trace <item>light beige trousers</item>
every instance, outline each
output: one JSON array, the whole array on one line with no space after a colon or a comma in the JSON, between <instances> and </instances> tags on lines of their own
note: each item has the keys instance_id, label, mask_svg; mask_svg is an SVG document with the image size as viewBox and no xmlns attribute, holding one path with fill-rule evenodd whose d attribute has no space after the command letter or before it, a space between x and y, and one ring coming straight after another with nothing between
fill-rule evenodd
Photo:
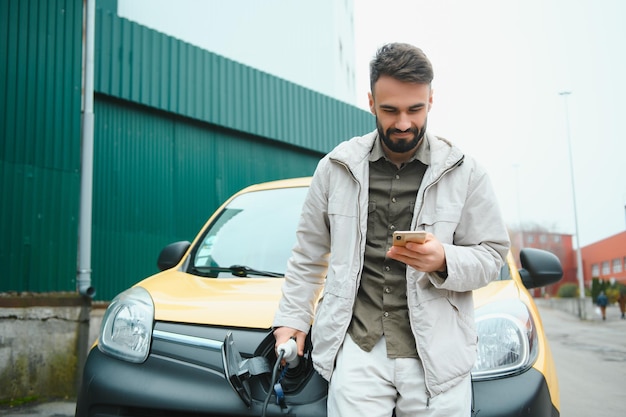
<instances>
[{"instance_id":1,"label":"light beige trousers","mask_svg":"<svg viewBox=\"0 0 626 417\"><path fill-rule=\"evenodd\" d=\"M343 345L338 354L336 366L329 385L328 408L328 417L391 417L394 409L397 417L413 417L417 416L440 417L469 417L471 410L471 379L469 375L464 381L447 391L429 399L425 385L423 368L419 359L403 358L391 359L387 357L384 337L375 345L371 352L365 352L347 335Z\"/></svg>"}]
</instances>

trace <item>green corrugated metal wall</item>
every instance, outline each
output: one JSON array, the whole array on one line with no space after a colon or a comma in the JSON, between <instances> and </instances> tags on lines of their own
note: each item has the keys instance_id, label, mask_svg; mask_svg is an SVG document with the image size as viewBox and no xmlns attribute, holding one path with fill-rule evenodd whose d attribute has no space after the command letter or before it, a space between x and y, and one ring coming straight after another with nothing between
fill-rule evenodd
<instances>
[{"instance_id":1,"label":"green corrugated metal wall","mask_svg":"<svg viewBox=\"0 0 626 417\"><path fill-rule=\"evenodd\" d=\"M372 116L367 112L260 71L175 39L117 16L108 10L99 10L97 15L96 74L96 90L101 93L221 126L324 153L341 140L360 132L373 128Z\"/></svg>"},{"instance_id":2,"label":"green corrugated metal wall","mask_svg":"<svg viewBox=\"0 0 626 417\"><path fill-rule=\"evenodd\" d=\"M319 158L340 140L372 129L372 117L366 112L117 17L114 12L98 10L96 22L96 74L92 280L97 299L106 300L138 280L155 272L156 255L165 244L182 239L191 240L209 215L228 195L248 184L279 178L311 174ZM0 110L1 131L4 135L1 158L2 212L2 244L0 258L9 278L0 280L0 291L37 291L74 290L75 282L80 154L80 68L82 3L76 0L62 2L1 0L2 30L7 32L6 43L0 43L8 59L0 65L7 82L3 87L4 108Z\"/></svg>"},{"instance_id":3,"label":"green corrugated metal wall","mask_svg":"<svg viewBox=\"0 0 626 417\"><path fill-rule=\"evenodd\" d=\"M0 148L0 264L2 268L0 291L34 291L43 292L74 289L74 280L76 272L77 218L79 199L81 54L82 2L78 0L1 0L0 5L0 134L2 141Z\"/></svg>"},{"instance_id":4,"label":"green corrugated metal wall","mask_svg":"<svg viewBox=\"0 0 626 417\"><path fill-rule=\"evenodd\" d=\"M157 272L155 259L163 246L177 240L192 240L212 211L235 191L251 183L312 173L319 158L318 154L310 154L253 136L224 129L209 128L203 123L183 119L155 110L100 96L96 102L96 128L94 178L94 195L92 281L97 290L97 298L108 299L137 280Z\"/></svg>"}]
</instances>

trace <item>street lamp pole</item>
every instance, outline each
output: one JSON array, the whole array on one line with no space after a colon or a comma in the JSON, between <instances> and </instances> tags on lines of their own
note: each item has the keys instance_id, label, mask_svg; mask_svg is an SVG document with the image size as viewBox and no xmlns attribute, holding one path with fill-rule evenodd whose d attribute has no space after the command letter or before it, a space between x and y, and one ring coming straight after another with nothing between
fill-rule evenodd
<instances>
[{"instance_id":1,"label":"street lamp pole","mask_svg":"<svg viewBox=\"0 0 626 417\"><path fill-rule=\"evenodd\" d=\"M575 227L577 266L577 277L579 285L579 319L586 319L586 310L584 307L585 295L585 291L582 260L578 221L575 188L575 182L573 164L572 149L570 135L570 131L568 111L567 99L571 92L569 91L562 91L558 93L563 97L565 110L566 134L568 147L571 183L573 203L573 208Z\"/></svg>"},{"instance_id":2,"label":"street lamp pole","mask_svg":"<svg viewBox=\"0 0 626 417\"><path fill-rule=\"evenodd\" d=\"M516 162L513 166L515 173L515 184L516 194L517 216L517 223L518 231L517 235L518 245L518 251L516 255L518 258L524 243L524 236L522 224L520 194L519 169L520 165Z\"/></svg>"}]
</instances>

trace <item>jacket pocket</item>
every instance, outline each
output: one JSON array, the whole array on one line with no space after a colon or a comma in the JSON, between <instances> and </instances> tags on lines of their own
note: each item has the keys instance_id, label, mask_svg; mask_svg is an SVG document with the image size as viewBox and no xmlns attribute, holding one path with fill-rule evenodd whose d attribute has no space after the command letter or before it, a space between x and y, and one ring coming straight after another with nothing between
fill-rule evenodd
<instances>
[{"instance_id":1,"label":"jacket pocket","mask_svg":"<svg viewBox=\"0 0 626 417\"><path fill-rule=\"evenodd\" d=\"M330 200L328 204L328 216L334 216L332 215L347 217L356 217L357 213L357 205L353 203L354 204L348 204L344 201L336 201Z\"/></svg>"},{"instance_id":2,"label":"jacket pocket","mask_svg":"<svg viewBox=\"0 0 626 417\"><path fill-rule=\"evenodd\" d=\"M442 294L438 297L429 298L419 305L416 311L412 312L412 319L418 345L418 352L423 361L427 365L430 382L435 385L443 384L468 373L473 367L476 357L477 337L472 317L468 316L458 307L454 304L454 300Z\"/></svg>"},{"instance_id":3,"label":"jacket pocket","mask_svg":"<svg viewBox=\"0 0 626 417\"><path fill-rule=\"evenodd\" d=\"M313 356L316 363L330 373L332 369L337 352L343 341L345 335L345 331L351 319L352 313L351 305L352 301L347 298L340 297L332 293L325 293L317 307L314 318L311 333L312 342L314 347Z\"/></svg>"},{"instance_id":4,"label":"jacket pocket","mask_svg":"<svg viewBox=\"0 0 626 417\"><path fill-rule=\"evenodd\" d=\"M328 206L328 213L331 235L333 242L337 242L339 240L343 240L342 245L349 245L355 243L355 237L356 233L359 229L358 227L357 208L356 204L343 204L336 202L334 203L331 201ZM334 250L338 248L330 248Z\"/></svg>"},{"instance_id":5,"label":"jacket pocket","mask_svg":"<svg viewBox=\"0 0 626 417\"><path fill-rule=\"evenodd\" d=\"M447 207L437 207L434 212L423 213L420 220L420 224L418 228L422 228L427 231L433 233L442 243L452 243L453 241L454 233L460 221L462 212L462 206L449 206Z\"/></svg>"},{"instance_id":6,"label":"jacket pocket","mask_svg":"<svg viewBox=\"0 0 626 417\"><path fill-rule=\"evenodd\" d=\"M422 213L421 220L422 224L427 225L432 225L438 222L445 222L458 223L460 220L463 207L460 205L452 205L443 207L441 206L436 207L434 211L430 211Z\"/></svg>"},{"instance_id":7,"label":"jacket pocket","mask_svg":"<svg viewBox=\"0 0 626 417\"><path fill-rule=\"evenodd\" d=\"M340 269L333 269L335 268L332 264L329 268L328 275L324 287L324 296L330 295L341 298L350 299L354 297L356 283L350 279L338 279L337 276L348 277L348 270L342 266Z\"/></svg>"},{"instance_id":8,"label":"jacket pocket","mask_svg":"<svg viewBox=\"0 0 626 417\"><path fill-rule=\"evenodd\" d=\"M348 297L354 286L356 275L352 271L352 267L356 261L355 258L357 256L360 245L360 235L359 220L357 216L358 208L356 204L340 204L329 202L328 213L330 233L331 237L330 258L328 263L329 267L327 274L325 293L331 293L341 297Z\"/></svg>"}]
</instances>

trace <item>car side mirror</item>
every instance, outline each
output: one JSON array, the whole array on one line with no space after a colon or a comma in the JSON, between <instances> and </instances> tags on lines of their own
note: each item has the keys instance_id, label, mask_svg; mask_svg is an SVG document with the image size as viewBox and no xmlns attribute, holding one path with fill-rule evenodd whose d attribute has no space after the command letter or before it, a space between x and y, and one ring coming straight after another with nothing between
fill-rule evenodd
<instances>
[{"instance_id":1,"label":"car side mirror","mask_svg":"<svg viewBox=\"0 0 626 417\"><path fill-rule=\"evenodd\" d=\"M528 289L541 287L558 282L562 278L563 274L562 266L558 258L552 253L544 250L533 248L526 248L521 250L520 255L521 268L519 272L523 283Z\"/></svg>"},{"instance_id":2,"label":"car side mirror","mask_svg":"<svg viewBox=\"0 0 626 417\"><path fill-rule=\"evenodd\" d=\"M162 271L169 269L177 265L187 251L191 244L190 242L186 241L180 241L178 242L172 243L163 248L160 253L157 262L157 266L161 272Z\"/></svg>"}]
</instances>

